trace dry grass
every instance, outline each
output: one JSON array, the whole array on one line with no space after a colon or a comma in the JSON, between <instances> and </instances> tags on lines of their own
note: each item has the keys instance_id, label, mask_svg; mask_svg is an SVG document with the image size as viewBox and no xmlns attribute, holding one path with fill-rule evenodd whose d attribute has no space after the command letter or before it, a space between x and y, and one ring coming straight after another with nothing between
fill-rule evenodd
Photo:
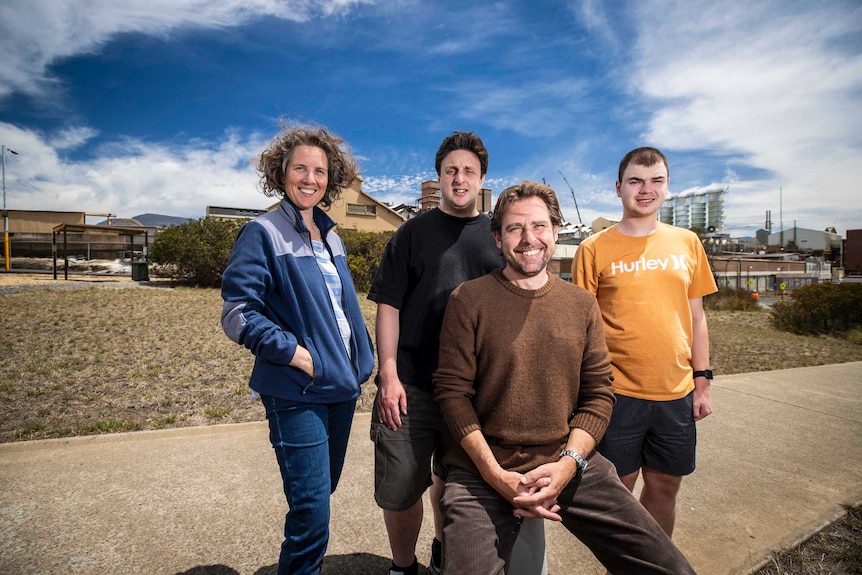
<instances>
[{"instance_id":1,"label":"dry grass","mask_svg":"<svg viewBox=\"0 0 862 575\"><path fill-rule=\"evenodd\" d=\"M815 534L802 544L792 549L785 550L770 557L767 565L753 574L758 575L855 575L862 574L862 505L846 506L846 514L826 528Z\"/></svg>"},{"instance_id":2,"label":"dry grass","mask_svg":"<svg viewBox=\"0 0 862 575\"><path fill-rule=\"evenodd\" d=\"M862 346L845 339L823 336L802 336L779 331L772 326L770 319L770 311L765 309L753 312L732 311L720 312L707 312L709 325L711 366L717 374L744 373L858 361L862 361Z\"/></svg>"},{"instance_id":3,"label":"dry grass","mask_svg":"<svg viewBox=\"0 0 862 575\"><path fill-rule=\"evenodd\" d=\"M40 289L0 295L0 402L4 415L0 428L0 442L124 431L260 420L264 416L258 402L251 401L247 382L253 362L250 353L226 339L219 324L221 301L218 290L171 288L130 289L106 285L81 289ZM709 316L712 344L712 366L717 373L726 374L862 360L862 346L827 337L805 337L779 332L770 326L768 312L711 312ZM369 410L375 391L373 383L365 383L358 410ZM373 327L374 304L360 297L369 327Z\"/></svg>"},{"instance_id":4,"label":"dry grass","mask_svg":"<svg viewBox=\"0 0 862 575\"><path fill-rule=\"evenodd\" d=\"M223 333L219 323L221 301L218 290L189 289L89 287L85 289L47 289L29 290L0 296L0 405L4 414L0 427L0 442L114 432L260 420L263 416L259 402L252 401L247 384L253 361L248 351L230 341ZM365 311L373 323L374 306L368 301ZM360 405L367 410L369 384Z\"/></svg>"}]
</instances>

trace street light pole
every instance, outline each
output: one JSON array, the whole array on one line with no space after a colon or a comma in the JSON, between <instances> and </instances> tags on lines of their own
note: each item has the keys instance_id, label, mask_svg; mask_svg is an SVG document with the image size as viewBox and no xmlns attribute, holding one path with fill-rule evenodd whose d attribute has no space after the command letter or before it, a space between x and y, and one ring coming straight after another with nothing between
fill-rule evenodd
<instances>
[{"instance_id":1,"label":"street light pole","mask_svg":"<svg viewBox=\"0 0 862 575\"><path fill-rule=\"evenodd\" d=\"M6 187L5 168L6 164L5 160L6 152L8 151L15 155L19 154L3 145L2 144L2 180L3 202L4 230L4 251L5 271L9 272L11 268L10 261L9 231L8 226L8 213L6 207Z\"/></svg>"}]
</instances>

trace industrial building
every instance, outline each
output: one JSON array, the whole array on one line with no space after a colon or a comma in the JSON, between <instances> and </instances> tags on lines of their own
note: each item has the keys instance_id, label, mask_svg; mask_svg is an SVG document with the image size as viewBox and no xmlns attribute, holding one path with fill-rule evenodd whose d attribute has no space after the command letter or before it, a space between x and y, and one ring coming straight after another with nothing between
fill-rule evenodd
<instances>
[{"instance_id":1,"label":"industrial building","mask_svg":"<svg viewBox=\"0 0 862 575\"><path fill-rule=\"evenodd\" d=\"M847 230L847 236L843 246L843 259L845 274L846 277L852 277L857 278L862 277L862 229Z\"/></svg>"},{"instance_id":2,"label":"industrial building","mask_svg":"<svg viewBox=\"0 0 862 575\"><path fill-rule=\"evenodd\" d=\"M659 212L659 220L664 223L678 227L723 233L725 224L724 203L724 195L728 192L728 187L716 186L707 186L709 187L686 191L678 195L668 194Z\"/></svg>"},{"instance_id":3,"label":"industrial building","mask_svg":"<svg viewBox=\"0 0 862 575\"><path fill-rule=\"evenodd\" d=\"M825 230L817 230L802 228L795 226L779 231L774 231L768 234L766 244L772 246L776 246L791 251L800 251L809 253L832 254L838 255L841 250L842 239L833 228Z\"/></svg>"}]
</instances>

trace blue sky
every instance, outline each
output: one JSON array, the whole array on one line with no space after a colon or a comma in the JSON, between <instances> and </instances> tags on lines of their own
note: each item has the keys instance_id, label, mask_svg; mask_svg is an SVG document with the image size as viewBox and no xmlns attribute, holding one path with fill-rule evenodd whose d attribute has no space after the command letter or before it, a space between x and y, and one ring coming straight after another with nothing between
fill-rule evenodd
<instances>
[{"instance_id":1,"label":"blue sky","mask_svg":"<svg viewBox=\"0 0 862 575\"><path fill-rule=\"evenodd\" d=\"M483 138L491 154L487 185L495 193L524 179L548 182L559 194L567 221L579 223L574 200L561 172L575 190L580 217L587 225L597 216L619 217L621 210L613 190L619 159L641 144L660 147L670 159L670 191L676 194L717 183L729 187L725 202L727 231L735 236L752 235L772 209L773 226L850 229L862 228L862 205L855 188L862 163L862 4L855 0L602 1L236 0L3 0L0 13L0 142L19 153L6 156L7 208L111 212L125 218L147 212L189 217L202 217L207 205L261 208L272 202L260 193L251 160L277 132L279 120L322 124L344 137L359 161L366 191L379 200L398 204L418 200L420 182L434 177L434 154L442 138L454 130L473 130Z\"/></svg>"}]
</instances>

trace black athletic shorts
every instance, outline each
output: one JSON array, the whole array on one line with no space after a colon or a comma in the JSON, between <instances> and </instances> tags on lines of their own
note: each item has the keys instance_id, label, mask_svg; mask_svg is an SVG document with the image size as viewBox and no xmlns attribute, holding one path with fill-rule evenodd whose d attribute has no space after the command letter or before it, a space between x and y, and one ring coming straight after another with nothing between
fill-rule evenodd
<instances>
[{"instance_id":1,"label":"black athletic shorts","mask_svg":"<svg viewBox=\"0 0 862 575\"><path fill-rule=\"evenodd\" d=\"M695 469L696 427L693 417L693 391L681 399L668 401L643 400L617 394L609 426L603 439L597 448L600 453L614 463L620 476L630 475L644 466L669 475L682 476L692 473Z\"/></svg>"}]
</instances>

